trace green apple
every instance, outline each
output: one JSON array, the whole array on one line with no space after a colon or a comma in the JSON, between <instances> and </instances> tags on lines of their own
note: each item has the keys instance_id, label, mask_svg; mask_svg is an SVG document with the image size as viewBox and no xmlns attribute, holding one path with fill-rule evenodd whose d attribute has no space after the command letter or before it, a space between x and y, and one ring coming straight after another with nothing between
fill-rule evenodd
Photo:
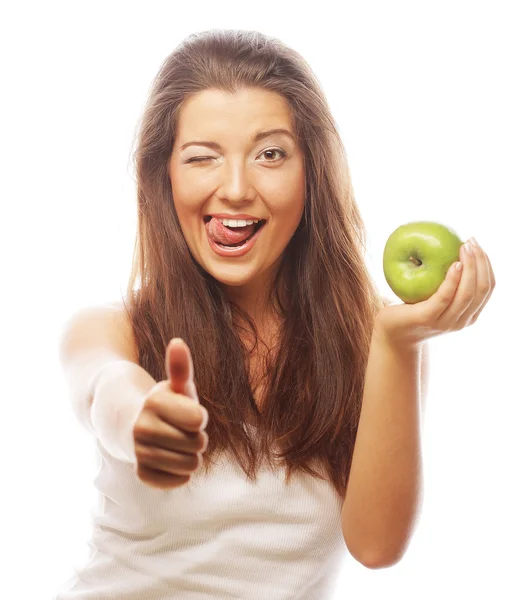
<instances>
[{"instance_id":1,"label":"green apple","mask_svg":"<svg viewBox=\"0 0 510 600\"><path fill-rule=\"evenodd\" d=\"M460 248L463 243L457 234L450 228L436 222L424 221L416 221L399 226L389 237L384 248L383 261L383 268L386 281L394 293L407 304L412 304L426 300L435 293L443 281L451 264L459 259Z\"/></svg>"}]
</instances>

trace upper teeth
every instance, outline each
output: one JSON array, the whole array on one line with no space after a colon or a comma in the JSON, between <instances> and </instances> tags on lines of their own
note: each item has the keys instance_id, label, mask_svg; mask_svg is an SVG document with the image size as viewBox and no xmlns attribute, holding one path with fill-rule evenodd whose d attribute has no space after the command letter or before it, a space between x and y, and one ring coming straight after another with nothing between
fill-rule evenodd
<instances>
[{"instance_id":1,"label":"upper teeth","mask_svg":"<svg viewBox=\"0 0 510 600\"><path fill-rule=\"evenodd\" d=\"M261 220L245 220L225 219L219 219L223 225L233 227L242 227L256 223L257 223Z\"/></svg>"}]
</instances>

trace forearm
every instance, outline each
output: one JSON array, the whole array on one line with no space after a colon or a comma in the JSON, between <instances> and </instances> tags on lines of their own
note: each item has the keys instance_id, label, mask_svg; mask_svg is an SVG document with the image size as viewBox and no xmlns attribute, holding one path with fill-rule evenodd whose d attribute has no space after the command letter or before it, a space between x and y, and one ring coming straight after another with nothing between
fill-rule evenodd
<instances>
[{"instance_id":1,"label":"forearm","mask_svg":"<svg viewBox=\"0 0 510 600\"><path fill-rule=\"evenodd\" d=\"M117 361L108 364L102 368L96 377L92 394L93 399L91 408L90 419L94 433L105 448L114 456L122 461L135 463L134 444L132 437L132 429L148 392L157 383L148 372L138 365L128 361Z\"/></svg>"},{"instance_id":2,"label":"forearm","mask_svg":"<svg viewBox=\"0 0 510 600\"><path fill-rule=\"evenodd\" d=\"M422 476L420 394L420 367L421 347L398 349L374 335L371 344L366 373L362 407L347 490L343 510L344 536L349 539L358 556L368 557L367 563L382 566L393 563L400 558L410 538L422 498Z\"/></svg>"}]
</instances>

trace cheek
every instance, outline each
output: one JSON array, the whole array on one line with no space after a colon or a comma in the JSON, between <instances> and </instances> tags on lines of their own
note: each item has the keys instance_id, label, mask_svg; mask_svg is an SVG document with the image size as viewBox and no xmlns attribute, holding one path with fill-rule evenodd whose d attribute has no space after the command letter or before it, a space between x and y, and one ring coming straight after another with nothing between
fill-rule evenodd
<instances>
[{"instance_id":1,"label":"cheek","mask_svg":"<svg viewBox=\"0 0 510 600\"><path fill-rule=\"evenodd\" d=\"M178 221L184 237L187 244L190 249L197 243L196 241L197 235L200 235L200 230L201 222L199 222L197 227L197 211L200 207L200 203L196 204L190 199L189 195L179 193L179 189L176 187L172 187L173 199Z\"/></svg>"},{"instance_id":2,"label":"cheek","mask_svg":"<svg viewBox=\"0 0 510 600\"><path fill-rule=\"evenodd\" d=\"M270 234L272 238L270 245L276 253L280 253L287 246L298 227L302 217L303 206L299 199L294 198L289 202L284 205L280 203L279 207L269 208L273 218L272 228Z\"/></svg>"},{"instance_id":3,"label":"cheek","mask_svg":"<svg viewBox=\"0 0 510 600\"><path fill-rule=\"evenodd\" d=\"M193 218L196 218L196 213L201 207L202 197L193 187L190 182L183 182L181 177L181 180L177 179L172 183L172 192L175 209L181 223L191 224Z\"/></svg>"},{"instance_id":4,"label":"cheek","mask_svg":"<svg viewBox=\"0 0 510 600\"><path fill-rule=\"evenodd\" d=\"M273 215L282 225L285 231L295 230L299 224L304 210L304 196L303 189L296 189L294 194L288 195L280 198L280 201L276 200L270 210Z\"/></svg>"},{"instance_id":5,"label":"cheek","mask_svg":"<svg viewBox=\"0 0 510 600\"><path fill-rule=\"evenodd\" d=\"M305 187L304 172L301 170L294 172L292 176L276 182L272 189L266 190L266 197L272 199L268 203L270 212L273 216L281 221L284 226L285 230L294 230L299 224L304 210L305 198Z\"/></svg>"},{"instance_id":6,"label":"cheek","mask_svg":"<svg viewBox=\"0 0 510 600\"><path fill-rule=\"evenodd\" d=\"M193 202L193 198L197 196L201 193L200 178L195 175L194 177L191 169L187 170L180 167L184 165L174 165L170 162L169 173L172 191L176 207L179 206L183 211L188 209L189 205Z\"/></svg>"}]
</instances>

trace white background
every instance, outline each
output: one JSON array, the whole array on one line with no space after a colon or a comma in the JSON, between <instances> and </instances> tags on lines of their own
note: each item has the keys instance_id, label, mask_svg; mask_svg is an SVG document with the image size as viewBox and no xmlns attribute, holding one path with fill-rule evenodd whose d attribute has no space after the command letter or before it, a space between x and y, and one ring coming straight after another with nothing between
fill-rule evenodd
<instances>
[{"instance_id":1,"label":"white background","mask_svg":"<svg viewBox=\"0 0 510 600\"><path fill-rule=\"evenodd\" d=\"M382 293L395 299L383 276L382 253L387 236L399 225L412 220L434 220L452 227L464 241L473 234L490 257L498 285L475 326L431 340L431 375L424 435L425 501L418 526L406 556L393 568L369 571L350 557L338 580L337 599L357 599L508 598L509 487L508 294L508 227L510 143L509 92L510 22L505 12L508 2L282 2L19 2L1 13L1 167L2 345L1 526L3 547L1 597L11 600L52 598L87 554L91 510L96 500L93 480L97 471L93 438L75 421L56 354L63 320L80 307L121 297L127 283L136 223L135 189L131 161L134 133L150 83L166 56L190 33L213 28L255 29L278 37L303 55L322 81L346 148L356 196L369 234L367 262Z\"/></svg>"}]
</instances>

